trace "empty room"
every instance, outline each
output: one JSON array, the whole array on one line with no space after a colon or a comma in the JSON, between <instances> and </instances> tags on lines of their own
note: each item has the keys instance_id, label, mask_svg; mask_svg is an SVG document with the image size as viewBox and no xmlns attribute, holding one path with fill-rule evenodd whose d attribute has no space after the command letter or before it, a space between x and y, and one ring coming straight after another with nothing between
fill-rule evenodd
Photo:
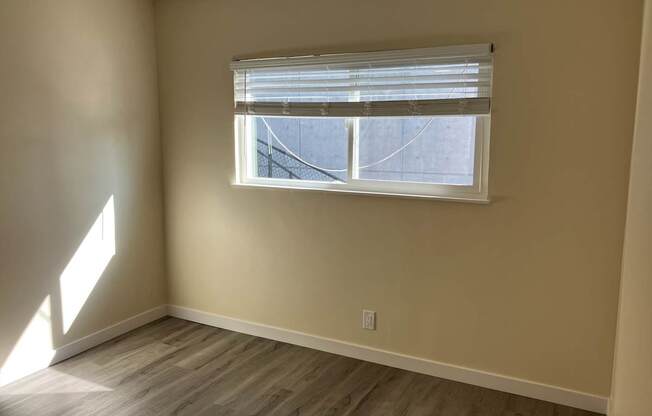
<instances>
[{"instance_id":1,"label":"empty room","mask_svg":"<svg viewBox=\"0 0 652 416\"><path fill-rule=\"evenodd\" d=\"M652 0L0 0L0 416L652 416Z\"/></svg>"}]
</instances>

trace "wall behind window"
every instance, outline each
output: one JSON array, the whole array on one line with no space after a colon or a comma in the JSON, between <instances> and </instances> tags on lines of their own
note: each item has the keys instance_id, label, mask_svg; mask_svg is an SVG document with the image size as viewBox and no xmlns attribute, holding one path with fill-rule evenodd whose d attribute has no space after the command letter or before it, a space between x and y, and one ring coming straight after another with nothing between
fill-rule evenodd
<instances>
[{"instance_id":1,"label":"wall behind window","mask_svg":"<svg viewBox=\"0 0 652 416\"><path fill-rule=\"evenodd\" d=\"M519 0L397 1L190 1L159 0L156 7L165 164L169 278L172 303L239 318L602 395L609 394L639 51L642 1L525 1ZM230 186L234 171L232 75L227 67L231 58L420 47L494 41L496 45L490 186L491 206L281 190L235 189ZM378 310L378 331L360 330L361 308Z\"/></svg>"},{"instance_id":2,"label":"wall behind window","mask_svg":"<svg viewBox=\"0 0 652 416\"><path fill-rule=\"evenodd\" d=\"M2 0L0 16L0 178L0 367L19 353L14 347L33 317L48 316L47 328L39 333L39 343L46 344L52 331L53 346L57 347L166 302L166 284L164 276L161 159L159 134L153 6L148 0L77 0L43 1ZM86 236L98 237L91 229L108 202L107 210L115 213L115 253L110 259L91 244L80 249ZM68 277L77 280L67 298L73 305L75 319L64 332L61 310L70 310L71 305L62 305L60 277L70 262ZM39 311L40 305L49 305L51 310ZM27 354L30 361L41 358ZM12 362L16 366L30 363Z\"/></svg>"}]
</instances>

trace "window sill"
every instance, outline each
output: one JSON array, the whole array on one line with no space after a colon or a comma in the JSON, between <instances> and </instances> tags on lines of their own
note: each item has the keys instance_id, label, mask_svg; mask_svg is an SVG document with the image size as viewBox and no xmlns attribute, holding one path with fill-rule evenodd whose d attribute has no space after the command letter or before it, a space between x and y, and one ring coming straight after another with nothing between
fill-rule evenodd
<instances>
[{"instance_id":1,"label":"window sill","mask_svg":"<svg viewBox=\"0 0 652 416\"><path fill-rule=\"evenodd\" d=\"M367 191L337 188L319 188L299 186L293 186L273 184L247 183L237 182L232 182L233 188L253 188L276 189L308 191L323 192L329 192L380 197L387 197L411 199L422 199L449 202L469 203L487 205L492 201L487 197L480 195L446 195L427 195L393 192Z\"/></svg>"}]
</instances>

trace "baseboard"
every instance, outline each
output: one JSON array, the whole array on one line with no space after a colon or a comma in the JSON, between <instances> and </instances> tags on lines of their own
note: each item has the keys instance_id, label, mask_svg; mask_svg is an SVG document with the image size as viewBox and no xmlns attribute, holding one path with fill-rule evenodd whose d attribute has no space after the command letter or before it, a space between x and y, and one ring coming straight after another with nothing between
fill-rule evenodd
<instances>
[{"instance_id":1,"label":"baseboard","mask_svg":"<svg viewBox=\"0 0 652 416\"><path fill-rule=\"evenodd\" d=\"M607 410L608 399L604 397L521 379L434 361L351 343L258 323L246 321L179 306L169 305L168 315L175 317L238 332L306 347L353 358L465 383L546 401L604 414Z\"/></svg>"},{"instance_id":2,"label":"baseboard","mask_svg":"<svg viewBox=\"0 0 652 416\"><path fill-rule=\"evenodd\" d=\"M96 346L126 333L139 327L168 315L168 305L161 305L131 317L65 345L57 348L50 364L52 365L81 353Z\"/></svg>"}]
</instances>

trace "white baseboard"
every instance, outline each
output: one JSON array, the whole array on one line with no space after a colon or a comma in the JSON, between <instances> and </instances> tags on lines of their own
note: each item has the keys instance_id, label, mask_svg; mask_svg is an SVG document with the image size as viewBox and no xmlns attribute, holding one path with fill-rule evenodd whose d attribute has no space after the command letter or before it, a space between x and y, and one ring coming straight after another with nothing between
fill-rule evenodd
<instances>
[{"instance_id":1,"label":"white baseboard","mask_svg":"<svg viewBox=\"0 0 652 416\"><path fill-rule=\"evenodd\" d=\"M406 370L483 387L583 409L603 414L607 412L608 398L545 384L439 362L351 343L272 326L242 320L174 305L161 305L122 321L56 349L51 365L76 355L116 337L167 315L225 329L301 346Z\"/></svg>"},{"instance_id":2,"label":"white baseboard","mask_svg":"<svg viewBox=\"0 0 652 416\"><path fill-rule=\"evenodd\" d=\"M272 326L237 319L170 304L167 311L171 316L229 330L306 347L353 358L474 385L546 401L604 414L607 410L608 399L604 397L521 379L434 361L351 343Z\"/></svg>"},{"instance_id":3,"label":"white baseboard","mask_svg":"<svg viewBox=\"0 0 652 416\"><path fill-rule=\"evenodd\" d=\"M168 315L168 305L161 305L131 317L84 337L60 347L56 348L54 356L51 361L50 365L52 365L76 355L123 334Z\"/></svg>"}]
</instances>

